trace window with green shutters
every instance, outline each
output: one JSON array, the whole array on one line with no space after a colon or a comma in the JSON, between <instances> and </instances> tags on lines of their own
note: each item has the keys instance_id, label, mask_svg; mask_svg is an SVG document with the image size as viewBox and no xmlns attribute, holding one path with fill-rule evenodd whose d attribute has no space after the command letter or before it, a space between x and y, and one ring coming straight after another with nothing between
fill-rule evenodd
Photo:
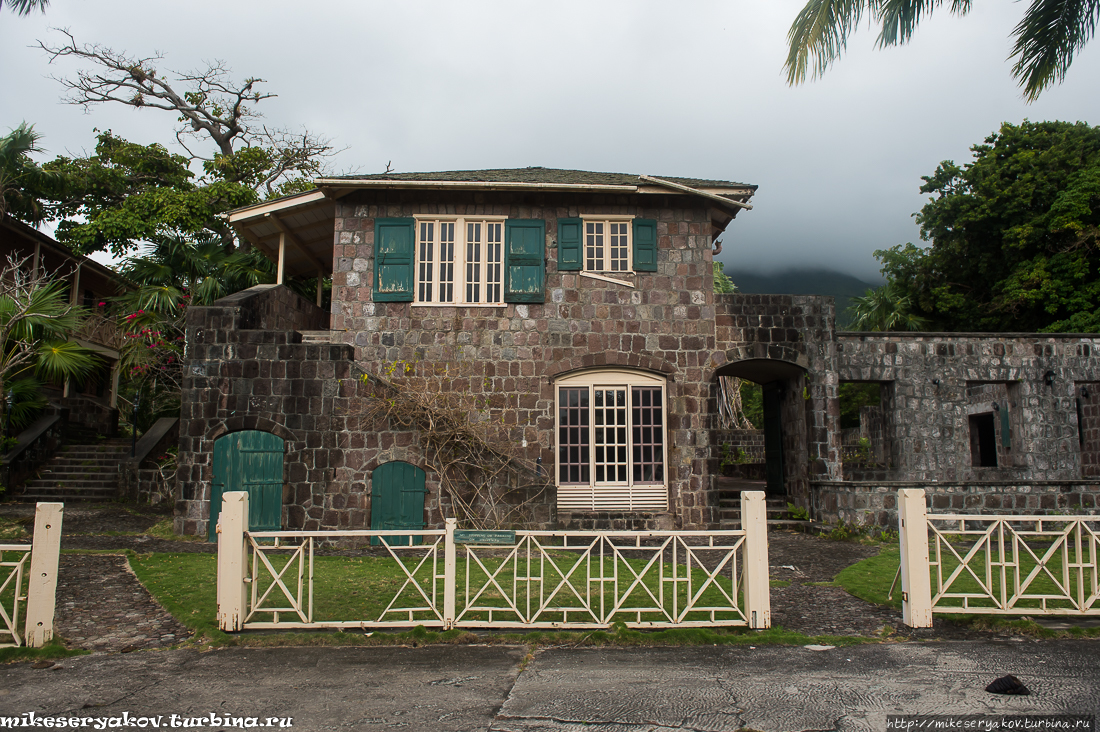
<instances>
[{"instance_id":1,"label":"window with green shutters","mask_svg":"<svg viewBox=\"0 0 1100 732\"><path fill-rule=\"evenodd\" d=\"M604 217L563 218L558 220L558 271L582 271L614 274L635 271L657 271L657 248L656 221L651 219L638 219L628 216Z\"/></svg>"}]
</instances>

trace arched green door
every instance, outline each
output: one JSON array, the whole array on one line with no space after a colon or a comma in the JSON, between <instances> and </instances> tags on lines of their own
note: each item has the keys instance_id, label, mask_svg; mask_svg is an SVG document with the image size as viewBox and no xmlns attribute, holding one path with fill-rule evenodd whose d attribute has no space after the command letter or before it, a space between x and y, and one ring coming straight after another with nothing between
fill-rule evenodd
<instances>
[{"instance_id":1,"label":"arched green door","mask_svg":"<svg viewBox=\"0 0 1100 732\"><path fill-rule=\"evenodd\" d=\"M281 526L284 439L270 433L250 430L231 433L218 438L214 443L213 470L208 536L210 541L216 541L215 530L223 493L234 491L247 491L249 495L249 530L279 530Z\"/></svg>"},{"instance_id":2,"label":"arched green door","mask_svg":"<svg viewBox=\"0 0 1100 732\"><path fill-rule=\"evenodd\" d=\"M425 485L425 471L409 463L398 461L382 464L373 471L371 499L371 529L377 530L424 529ZM415 537L412 543L419 543L419 537ZM372 544L378 545L378 539L372 539Z\"/></svg>"}]
</instances>

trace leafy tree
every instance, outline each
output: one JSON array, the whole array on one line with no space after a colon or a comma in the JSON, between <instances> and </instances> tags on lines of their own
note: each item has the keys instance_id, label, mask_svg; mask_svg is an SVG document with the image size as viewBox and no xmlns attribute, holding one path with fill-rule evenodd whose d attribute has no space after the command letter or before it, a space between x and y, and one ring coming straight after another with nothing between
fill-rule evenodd
<instances>
[{"instance_id":1,"label":"leafy tree","mask_svg":"<svg viewBox=\"0 0 1100 732\"><path fill-rule=\"evenodd\" d=\"M785 67L790 85L804 82L812 59L813 76L818 78L845 48L848 37L866 13L881 29L877 44L881 47L907 42L921 20L943 4L943 0L808 0L788 31L789 52ZM1028 101L1034 101L1042 91L1056 81L1062 82L1075 54L1092 38L1100 11L1098 0L1031 0L1023 18L1012 32L1015 42L1010 58L1014 58L1013 75L1021 86ZM965 15L971 8L971 0L951 0L951 13Z\"/></svg>"},{"instance_id":2,"label":"leafy tree","mask_svg":"<svg viewBox=\"0 0 1100 732\"><path fill-rule=\"evenodd\" d=\"M117 257L134 251L142 241L156 241L176 235L210 236L217 235L225 246L232 243L232 230L217 216L230 209L255 203L258 199L251 186L228 180L196 181L186 157L171 153L159 143L145 146L129 142L107 131L99 133L95 154L85 158L58 157L43 167L66 181L64 187L52 196L46 207L49 219L60 220L55 233L56 238L81 253L108 250Z\"/></svg>"},{"instance_id":3,"label":"leafy tree","mask_svg":"<svg viewBox=\"0 0 1100 732\"><path fill-rule=\"evenodd\" d=\"M1081 122L1025 122L1021 125L1005 124L982 144L973 146L973 160L962 166L945 160L925 182L920 191L933 195L917 216L922 238L933 243L926 251L910 244L875 253L898 298L908 298L914 312L944 330L1100 332L1100 129Z\"/></svg>"}]
</instances>

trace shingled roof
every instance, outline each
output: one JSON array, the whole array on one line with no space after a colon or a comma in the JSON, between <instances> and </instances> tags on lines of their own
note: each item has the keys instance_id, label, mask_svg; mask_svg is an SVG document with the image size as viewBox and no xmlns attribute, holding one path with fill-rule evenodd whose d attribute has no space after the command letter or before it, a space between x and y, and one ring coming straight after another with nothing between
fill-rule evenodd
<instances>
[{"instance_id":1,"label":"shingled roof","mask_svg":"<svg viewBox=\"0 0 1100 732\"><path fill-rule=\"evenodd\" d=\"M391 173L327 177L331 181L430 181L453 182L517 183L581 185L638 185L644 183L638 174L612 173L537 167L522 168L429 172ZM694 188L706 188L757 189L756 185L726 181L691 178L658 176L665 180Z\"/></svg>"}]
</instances>

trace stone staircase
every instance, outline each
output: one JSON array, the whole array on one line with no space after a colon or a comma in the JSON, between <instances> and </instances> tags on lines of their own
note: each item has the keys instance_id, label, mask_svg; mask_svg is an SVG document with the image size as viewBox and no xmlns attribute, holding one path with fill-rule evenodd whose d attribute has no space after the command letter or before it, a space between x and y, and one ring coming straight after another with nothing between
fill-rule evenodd
<instances>
[{"instance_id":1,"label":"stone staircase","mask_svg":"<svg viewBox=\"0 0 1100 732\"><path fill-rule=\"evenodd\" d=\"M48 501L55 502L102 501L114 500L118 496L120 463L130 455L131 445L129 440L124 438L99 440L83 438L74 433L68 433L68 437L75 440L62 446L54 456L40 469L35 477L27 481L19 498L26 502Z\"/></svg>"},{"instance_id":2,"label":"stone staircase","mask_svg":"<svg viewBox=\"0 0 1100 732\"><path fill-rule=\"evenodd\" d=\"M741 528L740 495L741 490L764 490L763 484L759 485L748 485L738 488L732 488L720 489L719 499L720 530L736 530ZM787 502L785 498L769 496L765 500L768 530L790 529L795 530L807 530L811 527L813 522L806 520L796 520L791 517L787 507Z\"/></svg>"}]
</instances>

